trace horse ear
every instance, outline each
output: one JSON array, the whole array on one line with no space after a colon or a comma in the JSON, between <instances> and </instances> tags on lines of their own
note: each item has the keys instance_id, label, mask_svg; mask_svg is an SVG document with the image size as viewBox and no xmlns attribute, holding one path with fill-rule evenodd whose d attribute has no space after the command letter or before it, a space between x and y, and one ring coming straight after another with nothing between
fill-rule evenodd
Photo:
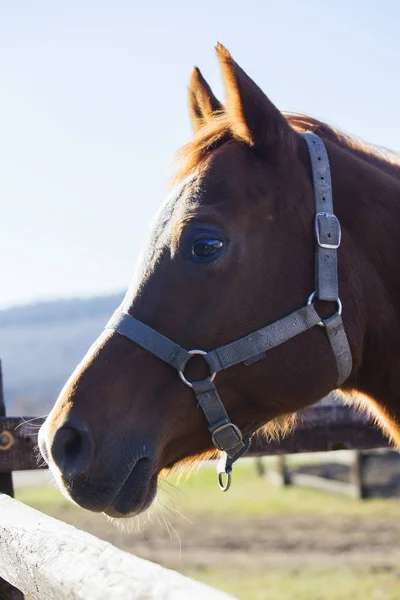
<instances>
[{"instance_id":1,"label":"horse ear","mask_svg":"<svg viewBox=\"0 0 400 600\"><path fill-rule=\"evenodd\" d=\"M233 134L247 143L262 151L267 149L281 141L296 135L283 116L267 97L264 93L233 59L225 47L218 43L216 47L218 57L221 67L226 97L225 110L230 121Z\"/></svg>"},{"instance_id":2,"label":"horse ear","mask_svg":"<svg viewBox=\"0 0 400 600\"><path fill-rule=\"evenodd\" d=\"M223 106L214 95L210 87L197 67L194 67L191 78L188 90L189 102L189 110L193 131L196 132L211 118L214 112L223 110Z\"/></svg>"}]
</instances>

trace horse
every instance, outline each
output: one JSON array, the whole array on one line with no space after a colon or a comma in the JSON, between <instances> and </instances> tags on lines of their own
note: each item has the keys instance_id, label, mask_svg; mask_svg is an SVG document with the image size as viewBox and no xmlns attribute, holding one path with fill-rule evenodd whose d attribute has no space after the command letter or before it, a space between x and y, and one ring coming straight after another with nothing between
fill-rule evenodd
<instances>
[{"instance_id":1,"label":"horse","mask_svg":"<svg viewBox=\"0 0 400 600\"><path fill-rule=\"evenodd\" d=\"M350 403L368 410L394 443L400 445L400 273L398 224L400 220L400 159L393 152L377 149L306 115L281 113L220 43L216 46L226 97L221 105L197 67L193 71L189 87L189 108L194 138L179 152L171 194L158 213L147 246L117 316L94 343L70 377L39 433L40 449L64 494L83 508L117 518L134 516L152 505L160 473L182 463L209 457L224 448L231 463L246 450L254 430L276 435L291 431L295 414L338 388ZM321 152L315 161L325 160L325 172L330 173L335 215L323 211L335 241L325 245L337 269L336 283L341 296L315 294L315 177L307 135L321 142ZM310 321L265 352L256 345L249 360L231 361L228 368L216 368L216 348L229 348L239 339L253 344L257 330L279 336L301 319ZM327 324L340 318L340 344L346 355L344 370ZM224 419L209 430L211 409Z\"/></svg>"}]
</instances>

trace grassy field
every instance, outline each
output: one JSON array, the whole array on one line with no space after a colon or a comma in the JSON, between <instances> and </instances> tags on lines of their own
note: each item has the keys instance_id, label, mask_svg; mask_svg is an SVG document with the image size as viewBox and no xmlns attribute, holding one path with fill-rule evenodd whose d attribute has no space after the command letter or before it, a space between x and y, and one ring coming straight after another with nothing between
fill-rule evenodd
<instances>
[{"instance_id":1,"label":"grassy field","mask_svg":"<svg viewBox=\"0 0 400 600\"><path fill-rule=\"evenodd\" d=\"M217 517L228 513L232 516L257 516L290 515L330 516L334 515L351 516L400 517L400 499L373 499L363 502L359 502L346 497L309 489L296 487L281 488L273 486L266 480L257 475L253 460L243 460L235 466L232 486L228 493L222 494L218 487L216 474L213 464L204 465L196 472L187 477L185 473L174 473L161 483L160 499L167 504L175 505L184 512L198 515L205 514ZM47 507L72 507L69 502L49 480L49 485L45 487L18 488L18 499L45 512Z\"/></svg>"},{"instance_id":2,"label":"grassy field","mask_svg":"<svg viewBox=\"0 0 400 600\"><path fill-rule=\"evenodd\" d=\"M360 501L300 488L277 489L258 477L253 464L248 462L236 466L232 490L223 495L217 488L215 470L209 467L202 468L186 482L174 475L162 484L162 492L150 520L141 519L134 524L134 533L123 533L102 516L86 512L73 506L52 487L19 489L16 498L42 511L67 521L140 556L180 571L194 578L227 591L244 600L400 600L400 503L397 499Z\"/></svg>"}]
</instances>

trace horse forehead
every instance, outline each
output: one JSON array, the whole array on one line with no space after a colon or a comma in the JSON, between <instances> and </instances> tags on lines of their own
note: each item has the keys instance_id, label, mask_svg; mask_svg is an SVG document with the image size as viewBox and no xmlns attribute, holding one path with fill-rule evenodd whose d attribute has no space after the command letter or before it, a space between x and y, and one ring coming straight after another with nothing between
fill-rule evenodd
<instances>
[{"instance_id":1,"label":"horse forehead","mask_svg":"<svg viewBox=\"0 0 400 600\"><path fill-rule=\"evenodd\" d=\"M249 183L249 164L250 162L245 150L237 143L228 143L214 151L205 162L192 180L186 185L182 195L181 202L182 205L194 204L199 205L218 203L228 198L242 197L244 190Z\"/></svg>"},{"instance_id":2,"label":"horse forehead","mask_svg":"<svg viewBox=\"0 0 400 600\"><path fill-rule=\"evenodd\" d=\"M237 142L232 142L224 145L213 152L206 163L201 178L208 185L217 185L224 184L229 188L236 188L238 184L243 184L246 178L245 176L249 176L251 163L249 150L244 145Z\"/></svg>"}]
</instances>

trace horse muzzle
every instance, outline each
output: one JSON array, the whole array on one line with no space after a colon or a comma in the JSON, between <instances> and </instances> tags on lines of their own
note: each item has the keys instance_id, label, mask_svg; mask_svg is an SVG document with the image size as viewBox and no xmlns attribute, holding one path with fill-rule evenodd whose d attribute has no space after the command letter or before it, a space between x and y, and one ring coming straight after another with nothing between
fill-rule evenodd
<instances>
[{"instance_id":1,"label":"horse muzzle","mask_svg":"<svg viewBox=\"0 0 400 600\"><path fill-rule=\"evenodd\" d=\"M39 448L63 494L82 508L95 512L103 512L113 518L131 517L147 509L155 498L157 487L157 474L149 440L122 441L118 440L118 447L114 438L100 445L96 443L94 437L86 424L69 419L50 436L46 421L39 432Z\"/></svg>"}]
</instances>

